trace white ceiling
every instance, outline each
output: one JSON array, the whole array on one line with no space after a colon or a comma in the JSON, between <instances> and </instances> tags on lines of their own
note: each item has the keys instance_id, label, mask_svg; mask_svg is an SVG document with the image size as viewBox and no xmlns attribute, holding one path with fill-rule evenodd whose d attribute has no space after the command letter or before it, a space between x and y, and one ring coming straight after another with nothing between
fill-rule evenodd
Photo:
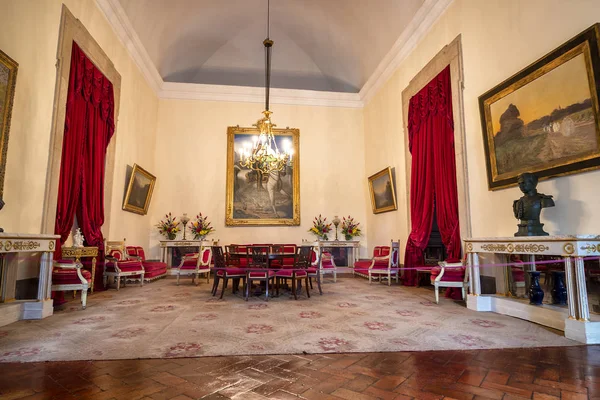
<instances>
[{"instance_id":1,"label":"white ceiling","mask_svg":"<svg viewBox=\"0 0 600 400\"><path fill-rule=\"evenodd\" d=\"M271 0L271 39L275 42L272 61L272 88L303 89L337 92L358 93L409 25L425 0ZM267 0L118 0L126 16L154 65L165 82L192 83L260 87L264 87L264 49L262 42L266 36L267 16Z\"/></svg>"}]
</instances>

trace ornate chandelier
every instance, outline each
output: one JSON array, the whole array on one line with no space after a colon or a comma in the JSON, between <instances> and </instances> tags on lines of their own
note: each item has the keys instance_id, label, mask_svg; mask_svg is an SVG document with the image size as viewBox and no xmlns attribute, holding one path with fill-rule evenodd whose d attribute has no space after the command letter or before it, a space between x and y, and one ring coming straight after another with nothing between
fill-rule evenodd
<instances>
[{"instance_id":1,"label":"ornate chandelier","mask_svg":"<svg viewBox=\"0 0 600 400\"><path fill-rule=\"evenodd\" d=\"M279 150L273 133L273 129L276 125L272 123L270 116L272 113L269 109L269 98L271 66L271 53L274 42L269 38L270 28L270 0L268 0L267 21L267 37L263 42L265 49L265 82L266 80L265 88L266 92L265 101L265 111L262 112L264 117L260 119L253 126L257 127L259 131L259 136L255 137L252 145L240 150L240 166L266 174L275 171L282 171L291 160L291 151L288 149Z\"/></svg>"}]
</instances>

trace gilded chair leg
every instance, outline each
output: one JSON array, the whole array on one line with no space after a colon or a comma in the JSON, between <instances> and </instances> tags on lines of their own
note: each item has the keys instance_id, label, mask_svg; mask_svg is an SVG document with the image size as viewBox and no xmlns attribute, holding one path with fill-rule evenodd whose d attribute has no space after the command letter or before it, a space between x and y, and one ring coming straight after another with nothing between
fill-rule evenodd
<instances>
[{"instance_id":1,"label":"gilded chair leg","mask_svg":"<svg viewBox=\"0 0 600 400\"><path fill-rule=\"evenodd\" d=\"M84 285L81 293L81 297L82 309L86 309L87 296L87 292L88 288L87 285Z\"/></svg>"},{"instance_id":2,"label":"gilded chair leg","mask_svg":"<svg viewBox=\"0 0 600 400\"><path fill-rule=\"evenodd\" d=\"M335 269L333 273L334 277L334 283L338 282L337 281L337 272Z\"/></svg>"},{"instance_id":3,"label":"gilded chair leg","mask_svg":"<svg viewBox=\"0 0 600 400\"><path fill-rule=\"evenodd\" d=\"M388 286L391 286L391 275L392 274L388 273Z\"/></svg>"}]
</instances>

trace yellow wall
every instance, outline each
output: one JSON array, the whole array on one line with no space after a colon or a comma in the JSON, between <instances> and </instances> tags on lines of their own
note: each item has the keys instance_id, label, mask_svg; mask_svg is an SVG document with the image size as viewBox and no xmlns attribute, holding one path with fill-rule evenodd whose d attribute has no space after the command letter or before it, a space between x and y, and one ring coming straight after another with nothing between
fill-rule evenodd
<instances>
[{"instance_id":1,"label":"yellow wall","mask_svg":"<svg viewBox=\"0 0 600 400\"><path fill-rule=\"evenodd\" d=\"M249 127L259 119L264 105L258 104L223 102L210 102L183 100L160 100L157 131L156 162L157 183L152 212L152 221L156 222L168 212L178 216L185 212L194 217L199 211L208 216L217 230L210 237L220 239L221 244L246 242L261 243L281 242L298 243L304 238L314 238L308 231L315 216L321 213L330 220L337 214L341 217L350 214L364 225L368 202L363 150L363 114L361 109L273 105L273 121L280 127L287 126L300 129L300 183L301 227L225 227L226 159L227 127L237 125ZM153 255L157 256L158 232L153 229Z\"/></svg>"},{"instance_id":2,"label":"yellow wall","mask_svg":"<svg viewBox=\"0 0 600 400\"><path fill-rule=\"evenodd\" d=\"M388 165L396 167L399 212L376 215L368 214L369 244L383 243L394 237L400 236L404 245L408 236L407 219L407 205L403 124L401 92L415 75L446 45L460 34L462 38L464 69L464 97L468 178L473 236L513 236L517 222L512 215L512 201L522 195L517 187L493 192L488 191L478 100L480 95L600 20L600 3L596 0L485 0L455 0L426 36L403 62L385 85L365 108L365 138L379 137L378 141L370 140L366 153L366 174L371 174ZM557 207L543 210L542 220L550 234L597 233L600 220L600 209L595 207L600 190L596 183L600 178L600 170L541 182L537 187L540 192L554 195Z\"/></svg>"},{"instance_id":3,"label":"yellow wall","mask_svg":"<svg viewBox=\"0 0 600 400\"><path fill-rule=\"evenodd\" d=\"M19 64L8 151L4 198L6 205L0 213L0 226L9 232L39 233L41 229L54 95L56 76L56 55L62 2L80 20L114 64L122 79L120 109L116 135L115 171L109 239L127 238L129 242L147 246L149 242L148 230L151 218L121 211L126 166L137 163L153 172L154 167L155 130L158 99L146 83L140 72L93 0L44 0L28 1L0 0L0 24L2 31L0 38L0 48Z\"/></svg>"}]
</instances>

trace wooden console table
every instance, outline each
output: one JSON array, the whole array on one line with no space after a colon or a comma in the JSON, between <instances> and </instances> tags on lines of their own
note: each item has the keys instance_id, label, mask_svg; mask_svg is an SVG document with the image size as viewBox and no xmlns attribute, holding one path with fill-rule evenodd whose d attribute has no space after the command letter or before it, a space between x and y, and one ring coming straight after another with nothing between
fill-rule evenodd
<instances>
[{"instance_id":1,"label":"wooden console table","mask_svg":"<svg viewBox=\"0 0 600 400\"><path fill-rule=\"evenodd\" d=\"M590 314L584 268L584 257L600 257L600 235L565 235L561 236L510 237L469 238L464 240L470 277L470 293L467 297L467 308L480 311L493 311L514 316L559 329L564 330L566 337L589 344L600 343L600 321L590 321ZM559 256L563 258L568 296L568 312L563 315L557 307L529 305L517 300L509 299L504 296L481 295L480 266L480 253L493 253L507 256L513 254L528 255L533 270L535 270L535 257L540 255Z\"/></svg>"},{"instance_id":2,"label":"wooden console table","mask_svg":"<svg viewBox=\"0 0 600 400\"><path fill-rule=\"evenodd\" d=\"M90 246L84 247L61 247L62 254L62 258L75 258L75 262L79 263L81 258L92 258L91 275L91 293L94 293L95 272L98 253L98 247Z\"/></svg>"}]
</instances>

